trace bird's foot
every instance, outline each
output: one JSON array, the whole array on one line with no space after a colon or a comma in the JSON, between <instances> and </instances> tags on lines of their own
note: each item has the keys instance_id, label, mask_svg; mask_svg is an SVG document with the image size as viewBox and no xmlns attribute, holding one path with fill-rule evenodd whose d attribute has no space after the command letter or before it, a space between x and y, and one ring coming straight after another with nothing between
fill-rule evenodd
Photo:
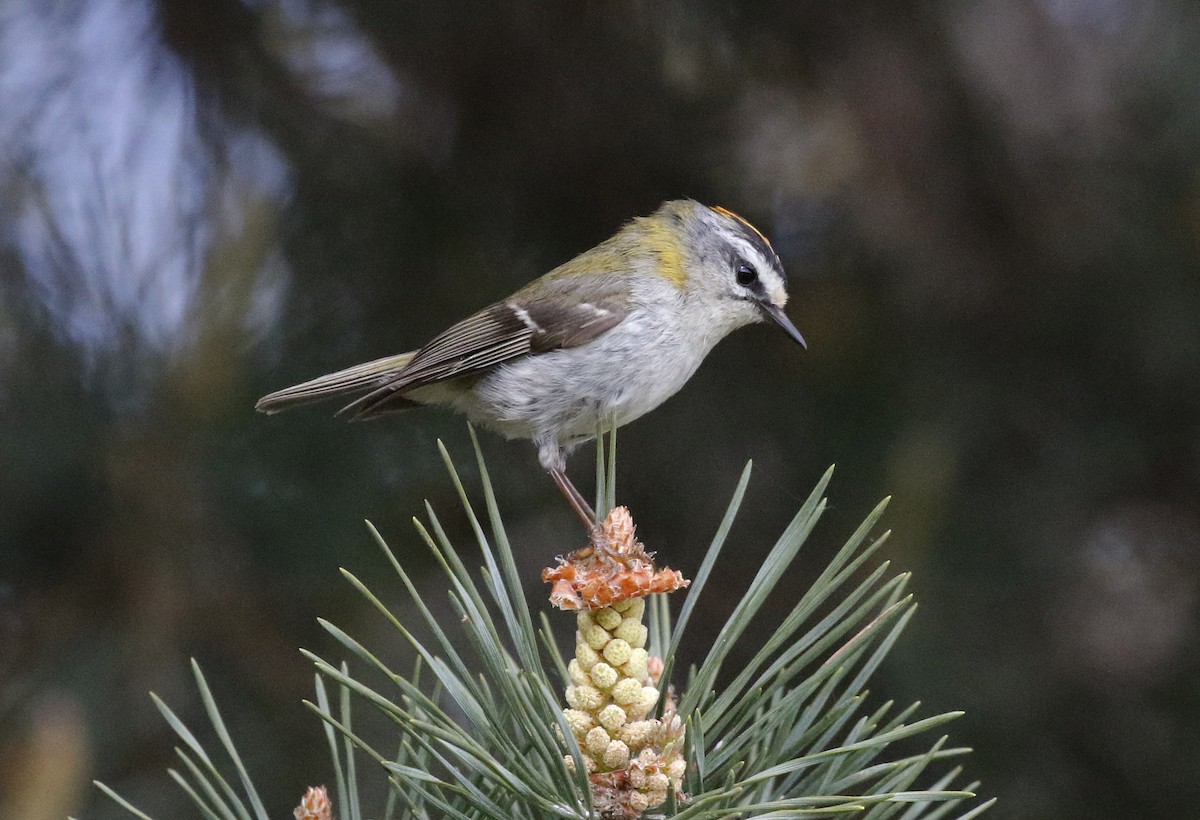
<instances>
[{"instance_id":1,"label":"bird's foot","mask_svg":"<svg viewBox=\"0 0 1200 820\"><path fill-rule=\"evenodd\" d=\"M555 483L584 525L590 531L594 531L598 528L597 517L595 512L583 496L570 480L564 471L552 468L549 472Z\"/></svg>"}]
</instances>

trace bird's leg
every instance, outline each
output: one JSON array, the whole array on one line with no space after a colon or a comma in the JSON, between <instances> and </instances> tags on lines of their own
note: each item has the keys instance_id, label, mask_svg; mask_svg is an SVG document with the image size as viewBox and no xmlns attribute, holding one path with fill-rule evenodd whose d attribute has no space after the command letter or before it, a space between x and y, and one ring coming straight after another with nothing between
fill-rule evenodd
<instances>
[{"instance_id":1,"label":"bird's leg","mask_svg":"<svg viewBox=\"0 0 1200 820\"><path fill-rule=\"evenodd\" d=\"M596 529L596 513L577 489L562 469L550 468L549 473L573 509L580 518L590 533Z\"/></svg>"}]
</instances>

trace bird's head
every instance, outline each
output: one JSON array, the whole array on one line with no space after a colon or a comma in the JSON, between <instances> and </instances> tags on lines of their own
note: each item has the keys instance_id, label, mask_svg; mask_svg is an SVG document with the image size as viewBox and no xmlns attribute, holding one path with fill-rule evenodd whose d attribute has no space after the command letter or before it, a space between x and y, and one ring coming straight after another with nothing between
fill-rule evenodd
<instances>
[{"instance_id":1,"label":"bird's head","mask_svg":"<svg viewBox=\"0 0 1200 820\"><path fill-rule=\"evenodd\" d=\"M727 331L754 322L769 320L781 327L793 340L807 348L806 341L784 312L788 297L785 272L779 259L764 235L743 218L722 207L710 207L691 200L665 202L651 218L657 223L656 229L673 235L680 252L676 258L663 257L660 261L664 274L684 290L698 297L713 314L713 322Z\"/></svg>"}]
</instances>

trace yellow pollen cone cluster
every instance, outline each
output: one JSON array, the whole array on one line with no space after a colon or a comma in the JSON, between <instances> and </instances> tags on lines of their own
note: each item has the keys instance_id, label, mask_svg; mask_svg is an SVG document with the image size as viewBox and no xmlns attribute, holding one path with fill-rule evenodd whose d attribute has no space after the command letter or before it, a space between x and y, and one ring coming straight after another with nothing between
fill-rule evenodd
<instances>
[{"instance_id":1,"label":"yellow pollen cone cluster","mask_svg":"<svg viewBox=\"0 0 1200 820\"><path fill-rule=\"evenodd\" d=\"M565 721L580 748L589 779L595 811L602 818L637 818L645 811L663 804L671 793L683 800L682 781L687 767L683 755L684 727L669 695L661 719L652 717L660 696L661 658L651 658L646 649L648 631L643 621L646 607L644 596L654 592L668 592L689 584L677 571L658 570L634 532L633 520L626 508L618 507L598 526L592 547L573 554L543 573L543 579L554 584L550 599L558 608L576 611L577 624L575 654L568 667L570 683L566 690ZM576 759L569 754L564 758L568 768L575 771Z\"/></svg>"},{"instance_id":2,"label":"yellow pollen cone cluster","mask_svg":"<svg viewBox=\"0 0 1200 820\"><path fill-rule=\"evenodd\" d=\"M593 797L602 816L633 817L666 801L669 789L681 792L685 764L682 755L683 726L676 715L668 714L660 721L651 717L660 696L645 647L648 631L643 622L645 600L637 597L597 610L580 611L577 615L576 650L568 668L572 684L565 690L569 707L564 713L569 726L584 755L584 762L593 783ZM567 767L574 769L575 758L566 756Z\"/></svg>"}]
</instances>

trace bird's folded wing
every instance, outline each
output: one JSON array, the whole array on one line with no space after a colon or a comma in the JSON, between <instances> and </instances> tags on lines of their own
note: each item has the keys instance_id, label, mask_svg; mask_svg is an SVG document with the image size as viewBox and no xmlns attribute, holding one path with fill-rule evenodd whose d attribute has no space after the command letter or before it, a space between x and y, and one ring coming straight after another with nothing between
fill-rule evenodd
<instances>
[{"instance_id":1,"label":"bird's folded wing","mask_svg":"<svg viewBox=\"0 0 1200 820\"><path fill-rule=\"evenodd\" d=\"M627 289L614 283L612 287L595 289L587 301L571 300L567 294L549 293L531 299L522 290L508 300L493 304L449 328L420 349L404 369L389 381L340 410L338 414L361 418L389 411L389 404L403 398L404 393L432 383L483 373L500 364L523 356L582 345L619 324L628 314Z\"/></svg>"}]
</instances>

